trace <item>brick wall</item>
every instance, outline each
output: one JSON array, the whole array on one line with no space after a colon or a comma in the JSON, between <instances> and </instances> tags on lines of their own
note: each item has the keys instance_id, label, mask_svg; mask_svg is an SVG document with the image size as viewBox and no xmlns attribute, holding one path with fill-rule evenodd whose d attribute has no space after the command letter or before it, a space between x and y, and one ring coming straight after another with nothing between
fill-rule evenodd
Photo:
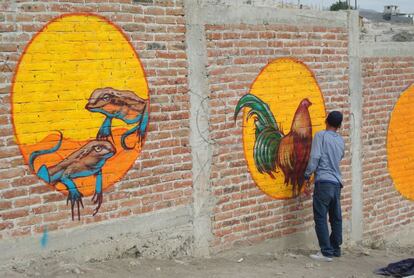
<instances>
[{"instance_id":1,"label":"brick wall","mask_svg":"<svg viewBox=\"0 0 414 278\"><path fill-rule=\"evenodd\" d=\"M319 26L295 26L279 24L259 25L237 24L239 25L206 25L209 83L211 93L210 126L211 138L214 142L211 181L213 193L217 200L212 221L214 238L213 246L227 246L239 242L254 242L273 237L279 237L310 229L313 225L312 211L310 199L304 202L304 209L298 209L296 200L276 200L267 196L257 188L248 171L243 150L242 129L239 117L236 125L233 120L234 108L241 96L249 92L250 86L263 67L276 58L281 57L293 57L306 64L314 74L323 94L327 112L335 109L343 111L345 115L344 126L341 131L347 146L347 154L342 166L345 185L342 196L344 219L348 219L351 201L350 191L349 121L348 86L347 70L348 66L347 47L348 36L346 28L327 28Z\"/></svg>"},{"instance_id":2,"label":"brick wall","mask_svg":"<svg viewBox=\"0 0 414 278\"><path fill-rule=\"evenodd\" d=\"M385 234L397 231L404 226L412 222L414 205L412 201L408 200L396 190L393 180L388 169L387 156L387 135L392 111L401 95L414 81L414 59L410 57L368 57L362 59L363 93L363 124L362 128L363 160L363 188L364 232L366 238L383 238ZM410 179L411 174L405 173L407 179ZM402 171L406 165L400 165ZM413 109L408 107L406 113ZM411 148L407 144L404 148Z\"/></svg>"},{"instance_id":3,"label":"brick wall","mask_svg":"<svg viewBox=\"0 0 414 278\"><path fill-rule=\"evenodd\" d=\"M100 222L109 226L118 218L141 219L155 217L162 212L182 208L179 222L191 226L193 235L199 232L192 243L197 248L197 238L209 240L207 248L216 251L238 244L257 242L270 238L277 238L313 230L311 199L305 199L301 209L296 199L278 200L270 197L259 190L249 172L243 148L241 116L234 122L234 109L240 98L248 92L261 70L277 58L290 57L304 64L312 73L320 88L326 111L341 110L345 116L341 133L345 139L346 151L342 167L344 186L342 197L345 237L349 237L349 222L356 216L351 214L351 179L350 94L349 59L349 38L345 14L324 12L319 15L312 11L291 11L292 15L273 9L259 8L252 14L249 7L214 6L210 11L201 5L190 25L195 23L205 37L194 44L198 53L185 53L190 39L186 35L186 15L185 1L144 0L140 1L57 0L53 1L3 1L0 6L0 239L4 240L21 236L32 236L43 232L45 227L50 231L72 228L87 229L90 223ZM104 191L103 205L96 216L92 216L95 205L85 196L81 221L72 221L65 195L50 188L32 173L20 151L13 128L13 119L19 111L11 111L13 80L19 60L31 39L51 20L70 13L99 15L119 28L139 56L149 87L150 117L145 144L129 170L115 184ZM364 233L366 237L379 237L384 233L409 224L413 215L413 204L398 193L388 172L386 152L387 129L393 107L404 90L414 79L414 60L405 56L392 58L374 57L362 59L363 93L362 163L363 167L363 203ZM201 104L189 98L189 75L205 80L208 87L205 92L191 92L200 97ZM206 74L188 75L188 65L196 61L206 66ZM209 139L202 136L207 131L193 128L206 113L209 119L208 128ZM190 146L191 134L195 142L206 141L200 157ZM212 166L207 168L211 179L191 175L202 168L204 161ZM71 118L63 118L73 129L80 128L82 122L71 122ZM202 231L207 225L204 218L211 222L211 231ZM164 225L170 230L174 230L176 221ZM53 112L60 104L56 102L49 106ZM194 215L201 215L204 221L194 221ZM161 219L179 218L173 213ZM93 75L97 72L85 70L84 75ZM197 79L192 82L199 84L204 83Z\"/></svg>"},{"instance_id":4,"label":"brick wall","mask_svg":"<svg viewBox=\"0 0 414 278\"><path fill-rule=\"evenodd\" d=\"M191 186L191 160L188 140L189 132L189 99L187 94L184 9L182 1L105 1L74 1L3 1L0 5L0 69L0 125L0 169L0 213L1 217L0 230L0 238L5 238L40 233L46 225L50 231L64 229L93 222L104 221L190 204L192 191ZM85 209L81 211L82 216L81 221L70 221L70 208L66 204L66 196L48 187L33 175L25 164L14 139L10 101L13 75L22 52L32 37L48 22L54 18L69 13L92 13L104 17L122 30L140 57L147 78L151 103L150 110L150 121L146 141L138 160L120 181L104 192L103 204L98 214L92 218L93 206L89 196L84 198Z\"/></svg>"}]
</instances>

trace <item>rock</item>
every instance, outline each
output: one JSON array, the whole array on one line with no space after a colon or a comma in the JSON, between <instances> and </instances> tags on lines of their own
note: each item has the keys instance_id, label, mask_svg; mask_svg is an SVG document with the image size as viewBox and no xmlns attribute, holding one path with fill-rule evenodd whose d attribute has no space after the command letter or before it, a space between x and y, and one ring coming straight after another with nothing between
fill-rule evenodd
<instances>
[{"instance_id":1,"label":"rock","mask_svg":"<svg viewBox=\"0 0 414 278\"><path fill-rule=\"evenodd\" d=\"M240 263L244 261L244 258L241 258L236 262Z\"/></svg>"},{"instance_id":2,"label":"rock","mask_svg":"<svg viewBox=\"0 0 414 278\"><path fill-rule=\"evenodd\" d=\"M279 260L281 257L282 256L278 253L276 251L273 255L273 260Z\"/></svg>"},{"instance_id":3,"label":"rock","mask_svg":"<svg viewBox=\"0 0 414 278\"><path fill-rule=\"evenodd\" d=\"M129 265L133 266L140 265L140 262L135 261L131 261L130 260Z\"/></svg>"},{"instance_id":4,"label":"rock","mask_svg":"<svg viewBox=\"0 0 414 278\"><path fill-rule=\"evenodd\" d=\"M370 247L372 248L370 249L377 250L383 250L385 247L385 241L383 240L379 240L372 242Z\"/></svg>"},{"instance_id":5,"label":"rock","mask_svg":"<svg viewBox=\"0 0 414 278\"><path fill-rule=\"evenodd\" d=\"M134 246L128 249L120 255L124 258L127 257L132 257L137 258L142 257L142 251L138 249L137 245L134 245Z\"/></svg>"},{"instance_id":6,"label":"rock","mask_svg":"<svg viewBox=\"0 0 414 278\"><path fill-rule=\"evenodd\" d=\"M366 256L370 256L370 251L369 250L364 248L363 250L362 248L362 254Z\"/></svg>"},{"instance_id":7,"label":"rock","mask_svg":"<svg viewBox=\"0 0 414 278\"><path fill-rule=\"evenodd\" d=\"M184 265L188 265L188 263L180 260L175 259L174 262L178 264Z\"/></svg>"},{"instance_id":8,"label":"rock","mask_svg":"<svg viewBox=\"0 0 414 278\"><path fill-rule=\"evenodd\" d=\"M18 273L24 273L25 271L26 270L17 266L12 266L12 270Z\"/></svg>"},{"instance_id":9,"label":"rock","mask_svg":"<svg viewBox=\"0 0 414 278\"><path fill-rule=\"evenodd\" d=\"M314 268L314 264L312 263L307 263L305 266L305 268Z\"/></svg>"},{"instance_id":10,"label":"rock","mask_svg":"<svg viewBox=\"0 0 414 278\"><path fill-rule=\"evenodd\" d=\"M72 273L77 274L78 274L78 275L82 273L80 269L76 267L72 269Z\"/></svg>"},{"instance_id":11,"label":"rock","mask_svg":"<svg viewBox=\"0 0 414 278\"><path fill-rule=\"evenodd\" d=\"M291 257L297 259L298 257L298 255L296 254L291 253L287 253L286 256Z\"/></svg>"}]
</instances>

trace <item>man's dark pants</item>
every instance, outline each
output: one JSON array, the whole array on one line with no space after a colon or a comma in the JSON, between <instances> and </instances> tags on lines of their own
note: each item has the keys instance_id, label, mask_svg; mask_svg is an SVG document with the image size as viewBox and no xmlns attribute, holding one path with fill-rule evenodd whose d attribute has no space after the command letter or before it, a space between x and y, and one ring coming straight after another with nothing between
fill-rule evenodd
<instances>
[{"instance_id":1,"label":"man's dark pants","mask_svg":"<svg viewBox=\"0 0 414 278\"><path fill-rule=\"evenodd\" d=\"M337 256L341 255L340 245L342 244L342 220L340 200L341 189L340 185L327 182L316 182L313 197L313 208L315 225L315 229L322 254L328 257ZM328 213L331 227L331 235L329 235L327 220Z\"/></svg>"}]
</instances>

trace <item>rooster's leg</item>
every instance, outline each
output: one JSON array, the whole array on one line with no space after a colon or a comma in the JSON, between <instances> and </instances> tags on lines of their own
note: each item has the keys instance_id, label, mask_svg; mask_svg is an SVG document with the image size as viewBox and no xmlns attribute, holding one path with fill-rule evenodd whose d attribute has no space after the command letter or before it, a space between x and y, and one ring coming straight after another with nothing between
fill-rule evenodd
<instances>
[{"instance_id":1,"label":"rooster's leg","mask_svg":"<svg viewBox=\"0 0 414 278\"><path fill-rule=\"evenodd\" d=\"M298 187L298 193L297 191L298 197L298 202L297 207L298 209L302 209L303 207L303 201L308 200L311 195L312 189L311 191L310 183L309 181L305 181L302 185ZM305 186L303 193L302 195L302 191L301 193L303 186Z\"/></svg>"},{"instance_id":2,"label":"rooster's leg","mask_svg":"<svg viewBox=\"0 0 414 278\"><path fill-rule=\"evenodd\" d=\"M297 191L296 193L297 189L297 188L296 184L293 184L292 187L292 198L298 197L297 196Z\"/></svg>"}]
</instances>

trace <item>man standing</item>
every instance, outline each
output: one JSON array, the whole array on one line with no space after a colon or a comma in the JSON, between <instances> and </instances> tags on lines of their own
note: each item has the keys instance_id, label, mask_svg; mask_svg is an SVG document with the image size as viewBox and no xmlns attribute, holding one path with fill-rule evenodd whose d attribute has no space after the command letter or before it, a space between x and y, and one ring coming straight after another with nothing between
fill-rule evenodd
<instances>
[{"instance_id":1,"label":"man standing","mask_svg":"<svg viewBox=\"0 0 414 278\"><path fill-rule=\"evenodd\" d=\"M341 125L344 116L339 111L334 111L328 114L326 121L326 130L316 133L312 145L310 157L305 174L305 179L309 182L310 176L315 172L315 184L313 196L313 208L315 228L320 248L320 252L310 255L311 258L322 261L331 262L333 257L340 257L341 253L340 245L342 244L342 218L340 200L340 196L342 185L342 180L339 165L344 155L344 143L343 139L337 132ZM329 234L327 219L328 214L331 227L331 234Z\"/></svg>"}]
</instances>

